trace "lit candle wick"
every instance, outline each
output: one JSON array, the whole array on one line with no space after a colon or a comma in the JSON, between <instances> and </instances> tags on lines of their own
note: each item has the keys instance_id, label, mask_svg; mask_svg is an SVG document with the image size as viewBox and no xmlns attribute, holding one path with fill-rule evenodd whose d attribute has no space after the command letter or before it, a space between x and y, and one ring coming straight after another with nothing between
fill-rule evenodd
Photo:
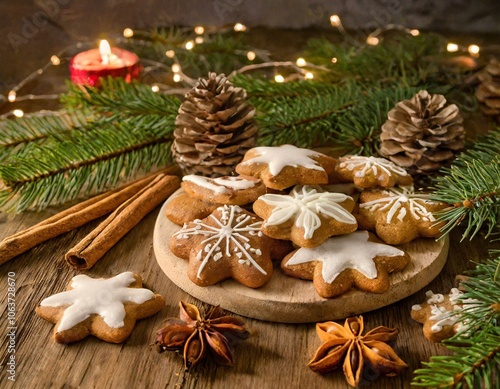
<instances>
[{"instance_id":1,"label":"lit candle wick","mask_svg":"<svg viewBox=\"0 0 500 389\"><path fill-rule=\"evenodd\" d=\"M109 44L107 40L101 40L99 49L101 57L101 61L103 65L108 65L110 61L111 51L110 45Z\"/></svg>"}]
</instances>

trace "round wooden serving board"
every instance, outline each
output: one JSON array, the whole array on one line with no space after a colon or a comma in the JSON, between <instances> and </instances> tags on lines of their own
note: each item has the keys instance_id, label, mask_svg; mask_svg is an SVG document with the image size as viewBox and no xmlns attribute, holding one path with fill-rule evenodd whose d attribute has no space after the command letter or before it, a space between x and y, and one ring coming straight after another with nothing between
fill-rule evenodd
<instances>
[{"instance_id":1,"label":"round wooden serving board","mask_svg":"<svg viewBox=\"0 0 500 389\"><path fill-rule=\"evenodd\" d=\"M214 305L218 305L227 310L251 318L282 323L302 323L341 319L383 307L411 295L429 284L441 271L447 259L449 241L447 237L437 242L433 239L418 239L400 246L411 255L411 262L403 271L391 274L391 289L383 294L374 294L357 290L353 290L337 298L327 299L318 296L313 286L313 282L289 277L283 274L277 265L270 281L261 288L253 289L244 286L232 280L226 280L216 285L207 287L199 287L190 280L187 275L188 262L173 255L169 248L170 237L181 228L168 220L165 215L165 208L169 201L179 194L179 190L164 204L157 219L154 231L154 249L158 264L171 281L190 295L204 302Z\"/></svg>"}]
</instances>

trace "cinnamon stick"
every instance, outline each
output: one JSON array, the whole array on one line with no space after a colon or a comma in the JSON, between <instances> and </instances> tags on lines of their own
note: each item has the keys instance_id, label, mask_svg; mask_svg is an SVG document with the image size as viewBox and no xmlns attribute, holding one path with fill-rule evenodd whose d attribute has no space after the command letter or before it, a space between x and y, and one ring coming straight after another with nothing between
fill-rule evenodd
<instances>
[{"instance_id":1,"label":"cinnamon stick","mask_svg":"<svg viewBox=\"0 0 500 389\"><path fill-rule=\"evenodd\" d=\"M72 267L79 270L85 270L90 268L112 247L144 217L158 205L169 197L180 185L180 179L176 176L167 176L160 173L154 180L128 200L122 204L112 213L94 230L73 248L68 251L65 257L68 264Z\"/></svg>"},{"instance_id":2,"label":"cinnamon stick","mask_svg":"<svg viewBox=\"0 0 500 389\"><path fill-rule=\"evenodd\" d=\"M153 181L155 176L149 176L124 187L109 191L84 201L56 214L33 226L7 237L0 242L0 265L43 242L81 226L91 221L110 213L114 210L121 204L139 191Z\"/></svg>"}]
</instances>

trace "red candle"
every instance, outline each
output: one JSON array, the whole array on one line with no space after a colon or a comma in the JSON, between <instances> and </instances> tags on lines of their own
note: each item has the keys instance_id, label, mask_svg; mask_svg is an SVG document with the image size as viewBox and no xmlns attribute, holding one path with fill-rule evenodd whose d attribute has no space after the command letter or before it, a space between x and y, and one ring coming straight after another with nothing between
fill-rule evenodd
<instances>
[{"instance_id":1,"label":"red candle","mask_svg":"<svg viewBox=\"0 0 500 389\"><path fill-rule=\"evenodd\" d=\"M102 40L99 49L93 49L79 53L71 59L69 66L71 79L73 83L100 87L100 82L99 78L108 76L124 78L128 82L138 77L140 72L139 57L132 52L115 47L111 48L106 40Z\"/></svg>"}]
</instances>

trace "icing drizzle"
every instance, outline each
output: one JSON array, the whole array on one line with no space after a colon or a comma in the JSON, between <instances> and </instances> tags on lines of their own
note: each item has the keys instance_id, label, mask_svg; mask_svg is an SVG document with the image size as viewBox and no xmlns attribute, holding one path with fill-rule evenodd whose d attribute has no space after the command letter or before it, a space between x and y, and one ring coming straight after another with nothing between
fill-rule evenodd
<instances>
[{"instance_id":1,"label":"icing drizzle","mask_svg":"<svg viewBox=\"0 0 500 389\"><path fill-rule=\"evenodd\" d=\"M98 314L110 328L119 328L124 326L125 311L124 302L132 302L137 304L141 304L155 297L155 294L150 290L142 288L129 288L128 286L136 281L132 272L125 272L108 279L94 279L84 275L78 275L73 278L71 284L72 289L45 298L40 304L41 306L52 307L56 307L69 306L65 309L56 331L61 332L67 330L84 321L93 314Z\"/></svg>"},{"instance_id":2,"label":"icing drizzle","mask_svg":"<svg viewBox=\"0 0 500 389\"><path fill-rule=\"evenodd\" d=\"M300 227L304 229L304 239L311 239L315 231L321 226L321 221L317 213L321 213L343 223L352 224L356 224L356 218L339 204L347 200L352 198L344 194L318 191L316 188L306 185L296 185L288 195L265 194L258 198L267 204L274 207L270 216L266 221L264 225L279 225L291 219L295 219L295 226Z\"/></svg>"},{"instance_id":3,"label":"icing drizzle","mask_svg":"<svg viewBox=\"0 0 500 389\"><path fill-rule=\"evenodd\" d=\"M340 164L339 165L340 168L345 168L350 171L357 169L356 173L354 175L357 177L364 177L370 170L375 177L379 172L379 170L389 176L392 174L396 174L402 176L407 176L408 174L406 170L396 165L392 162L384 158L377 158L372 156L368 157L360 156L356 156L343 157L339 159ZM382 177L378 178L382 180Z\"/></svg>"},{"instance_id":4,"label":"icing drizzle","mask_svg":"<svg viewBox=\"0 0 500 389\"><path fill-rule=\"evenodd\" d=\"M253 256L259 256L263 254L260 249L251 247L249 243L249 238L244 234L262 236L260 229L262 224L261 220L253 222L255 218L243 212L239 206L231 205L225 205L216 209L222 213L220 220L212 214L209 216L218 226L211 226L198 219L193 221L196 226L190 227L186 225L174 235L179 239L188 239L192 236L201 234L208 237L201 242L202 248L195 259L202 261L197 273L197 278L201 278L201 273L211 257L215 262L222 258L224 254L229 258L232 254L230 248L231 242L234 246L233 251L238 259L238 263L250 266L252 265L263 274L268 274L255 260Z\"/></svg>"},{"instance_id":5,"label":"icing drizzle","mask_svg":"<svg viewBox=\"0 0 500 389\"><path fill-rule=\"evenodd\" d=\"M373 259L378 256L387 256L391 257L404 255L403 251L391 246L379 243L368 241L369 235L367 231L358 230L350 234L342 235L330 238L323 244L314 248L301 248L296 251L285 266L296 265L316 261L322 262L322 277L325 282L331 284L341 272L347 269L353 269L358 271L368 278L373 279L377 277L377 270Z\"/></svg>"},{"instance_id":6,"label":"icing drizzle","mask_svg":"<svg viewBox=\"0 0 500 389\"><path fill-rule=\"evenodd\" d=\"M268 164L269 171L272 175L276 175L280 173L282 169L286 166L298 167L299 166L310 169L324 171L326 170L310 157L318 157L322 155L321 153L287 144L276 147L258 147L251 149L259 154L259 155L241 163L242 165L246 165L256 163L261 163Z\"/></svg>"},{"instance_id":7,"label":"icing drizzle","mask_svg":"<svg viewBox=\"0 0 500 389\"><path fill-rule=\"evenodd\" d=\"M260 180L257 179L251 180L238 176L234 177L228 176L216 178L212 178L196 175L187 175L183 177L183 181L190 182L219 194L224 194L228 192L228 189L233 190L240 190L249 189L255 186Z\"/></svg>"},{"instance_id":8,"label":"icing drizzle","mask_svg":"<svg viewBox=\"0 0 500 389\"><path fill-rule=\"evenodd\" d=\"M433 222L436 221L431 211L428 211L425 205L433 202L429 200L430 196L425 194L416 194L412 186L407 187L395 188L388 188L381 192L388 196L360 204L360 208L366 208L370 211L388 211L386 219L387 223L391 223L394 217L402 221L408 212L409 211L413 219Z\"/></svg>"}]
</instances>

